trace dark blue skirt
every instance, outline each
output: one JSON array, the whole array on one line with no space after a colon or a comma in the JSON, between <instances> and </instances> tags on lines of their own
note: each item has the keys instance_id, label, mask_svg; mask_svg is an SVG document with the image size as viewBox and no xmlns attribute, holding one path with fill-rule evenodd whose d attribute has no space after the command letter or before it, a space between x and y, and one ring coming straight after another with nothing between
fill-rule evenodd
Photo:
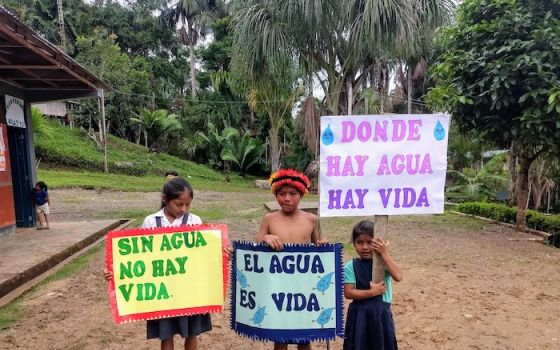
<instances>
[{"instance_id":1,"label":"dark blue skirt","mask_svg":"<svg viewBox=\"0 0 560 350\"><path fill-rule=\"evenodd\" d=\"M345 328L344 346L343 350L398 350L394 325L390 307L391 304L384 302L381 296L369 299L353 301L349 306Z\"/></svg>"},{"instance_id":2,"label":"dark blue skirt","mask_svg":"<svg viewBox=\"0 0 560 350\"><path fill-rule=\"evenodd\" d=\"M184 316L153 320L147 320L147 338L149 339L158 338L162 340L172 338L175 334L179 334L184 338L195 336L208 331L212 329L210 314L204 314L200 315Z\"/></svg>"}]
</instances>

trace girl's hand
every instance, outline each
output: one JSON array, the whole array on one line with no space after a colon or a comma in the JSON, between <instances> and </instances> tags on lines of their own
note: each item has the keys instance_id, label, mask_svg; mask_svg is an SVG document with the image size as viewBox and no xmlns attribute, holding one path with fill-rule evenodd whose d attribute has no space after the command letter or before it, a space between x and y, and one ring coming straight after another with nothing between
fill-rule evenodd
<instances>
[{"instance_id":1,"label":"girl's hand","mask_svg":"<svg viewBox=\"0 0 560 350\"><path fill-rule=\"evenodd\" d=\"M264 237L263 243L264 242L271 248L277 251L281 251L283 248L283 243L279 237L274 235L268 234Z\"/></svg>"},{"instance_id":2,"label":"girl's hand","mask_svg":"<svg viewBox=\"0 0 560 350\"><path fill-rule=\"evenodd\" d=\"M370 282L370 285L371 297L377 296L382 294L385 293L386 289L385 283L383 280L382 282L375 284L377 283Z\"/></svg>"},{"instance_id":3,"label":"girl's hand","mask_svg":"<svg viewBox=\"0 0 560 350\"><path fill-rule=\"evenodd\" d=\"M106 281L108 281L112 280L113 276L113 273L106 268L105 268L103 272L104 276L104 279L105 277Z\"/></svg>"},{"instance_id":4,"label":"girl's hand","mask_svg":"<svg viewBox=\"0 0 560 350\"><path fill-rule=\"evenodd\" d=\"M389 253L388 252L389 241L384 241L381 237L377 237L373 239L372 243L372 247L374 251L383 257L384 256Z\"/></svg>"},{"instance_id":5,"label":"girl's hand","mask_svg":"<svg viewBox=\"0 0 560 350\"><path fill-rule=\"evenodd\" d=\"M321 246L327 244L328 244L328 239L326 238L322 238L320 239L315 243L317 246Z\"/></svg>"}]
</instances>

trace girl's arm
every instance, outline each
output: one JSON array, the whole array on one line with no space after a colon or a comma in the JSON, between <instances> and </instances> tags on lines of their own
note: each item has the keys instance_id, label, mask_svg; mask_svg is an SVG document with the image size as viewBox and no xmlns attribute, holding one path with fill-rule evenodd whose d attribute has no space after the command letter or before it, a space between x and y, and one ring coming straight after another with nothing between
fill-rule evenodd
<instances>
[{"instance_id":1,"label":"girl's arm","mask_svg":"<svg viewBox=\"0 0 560 350\"><path fill-rule=\"evenodd\" d=\"M345 283L344 286L344 294L345 298L355 300L359 300L371 298L384 293L386 288L384 281L377 284L370 282L370 289L366 290L355 289L355 284Z\"/></svg>"},{"instance_id":2,"label":"girl's arm","mask_svg":"<svg viewBox=\"0 0 560 350\"><path fill-rule=\"evenodd\" d=\"M388 243L381 238L377 236L372 243L374 251L378 253L384 261L388 271L394 281L399 282L403 279L403 274L401 269L395 262L389 253L388 247Z\"/></svg>"}]
</instances>

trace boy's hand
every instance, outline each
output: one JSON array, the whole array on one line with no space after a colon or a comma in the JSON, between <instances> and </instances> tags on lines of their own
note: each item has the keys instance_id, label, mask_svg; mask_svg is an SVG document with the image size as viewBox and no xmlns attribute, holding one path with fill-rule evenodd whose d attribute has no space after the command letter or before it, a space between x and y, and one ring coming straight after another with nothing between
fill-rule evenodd
<instances>
[{"instance_id":1,"label":"boy's hand","mask_svg":"<svg viewBox=\"0 0 560 350\"><path fill-rule=\"evenodd\" d=\"M388 249L389 243L388 241L384 241L381 237L376 237L372 242L373 250L377 253L382 256L388 254Z\"/></svg>"},{"instance_id":2,"label":"boy's hand","mask_svg":"<svg viewBox=\"0 0 560 350\"><path fill-rule=\"evenodd\" d=\"M318 246L324 245L329 243L327 238L322 238L318 240L315 244Z\"/></svg>"},{"instance_id":3,"label":"boy's hand","mask_svg":"<svg viewBox=\"0 0 560 350\"><path fill-rule=\"evenodd\" d=\"M281 251L283 248L283 244L281 240L278 236L267 234L265 236L263 241L271 248L277 251Z\"/></svg>"},{"instance_id":4,"label":"boy's hand","mask_svg":"<svg viewBox=\"0 0 560 350\"><path fill-rule=\"evenodd\" d=\"M383 280L382 282L375 284L377 283L370 282L370 287L371 295L372 297L380 295L384 293L385 293L386 289L385 283Z\"/></svg>"},{"instance_id":5,"label":"boy's hand","mask_svg":"<svg viewBox=\"0 0 560 350\"><path fill-rule=\"evenodd\" d=\"M110 281L113 277L113 273L106 268L105 268L103 272L104 276L106 280L106 281Z\"/></svg>"}]
</instances>

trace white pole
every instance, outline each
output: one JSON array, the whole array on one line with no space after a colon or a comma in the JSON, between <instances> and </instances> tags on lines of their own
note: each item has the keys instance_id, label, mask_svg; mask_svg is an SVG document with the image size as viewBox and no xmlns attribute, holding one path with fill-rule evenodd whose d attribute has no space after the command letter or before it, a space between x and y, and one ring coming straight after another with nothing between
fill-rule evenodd
<instances>
[{"instance_id":1,"label":"white pole","mask_svg":"<svg viewBox=\"0 0 560 350\"><path fill-rule=\"evenodd\" d=\"M107 149L107 134L106 129L105 110L104 89L99 89L100 93L102 121L102 130L99 131L102 133L104 153L104 173L108 173Z\"/></svg>"}]
</instances>

